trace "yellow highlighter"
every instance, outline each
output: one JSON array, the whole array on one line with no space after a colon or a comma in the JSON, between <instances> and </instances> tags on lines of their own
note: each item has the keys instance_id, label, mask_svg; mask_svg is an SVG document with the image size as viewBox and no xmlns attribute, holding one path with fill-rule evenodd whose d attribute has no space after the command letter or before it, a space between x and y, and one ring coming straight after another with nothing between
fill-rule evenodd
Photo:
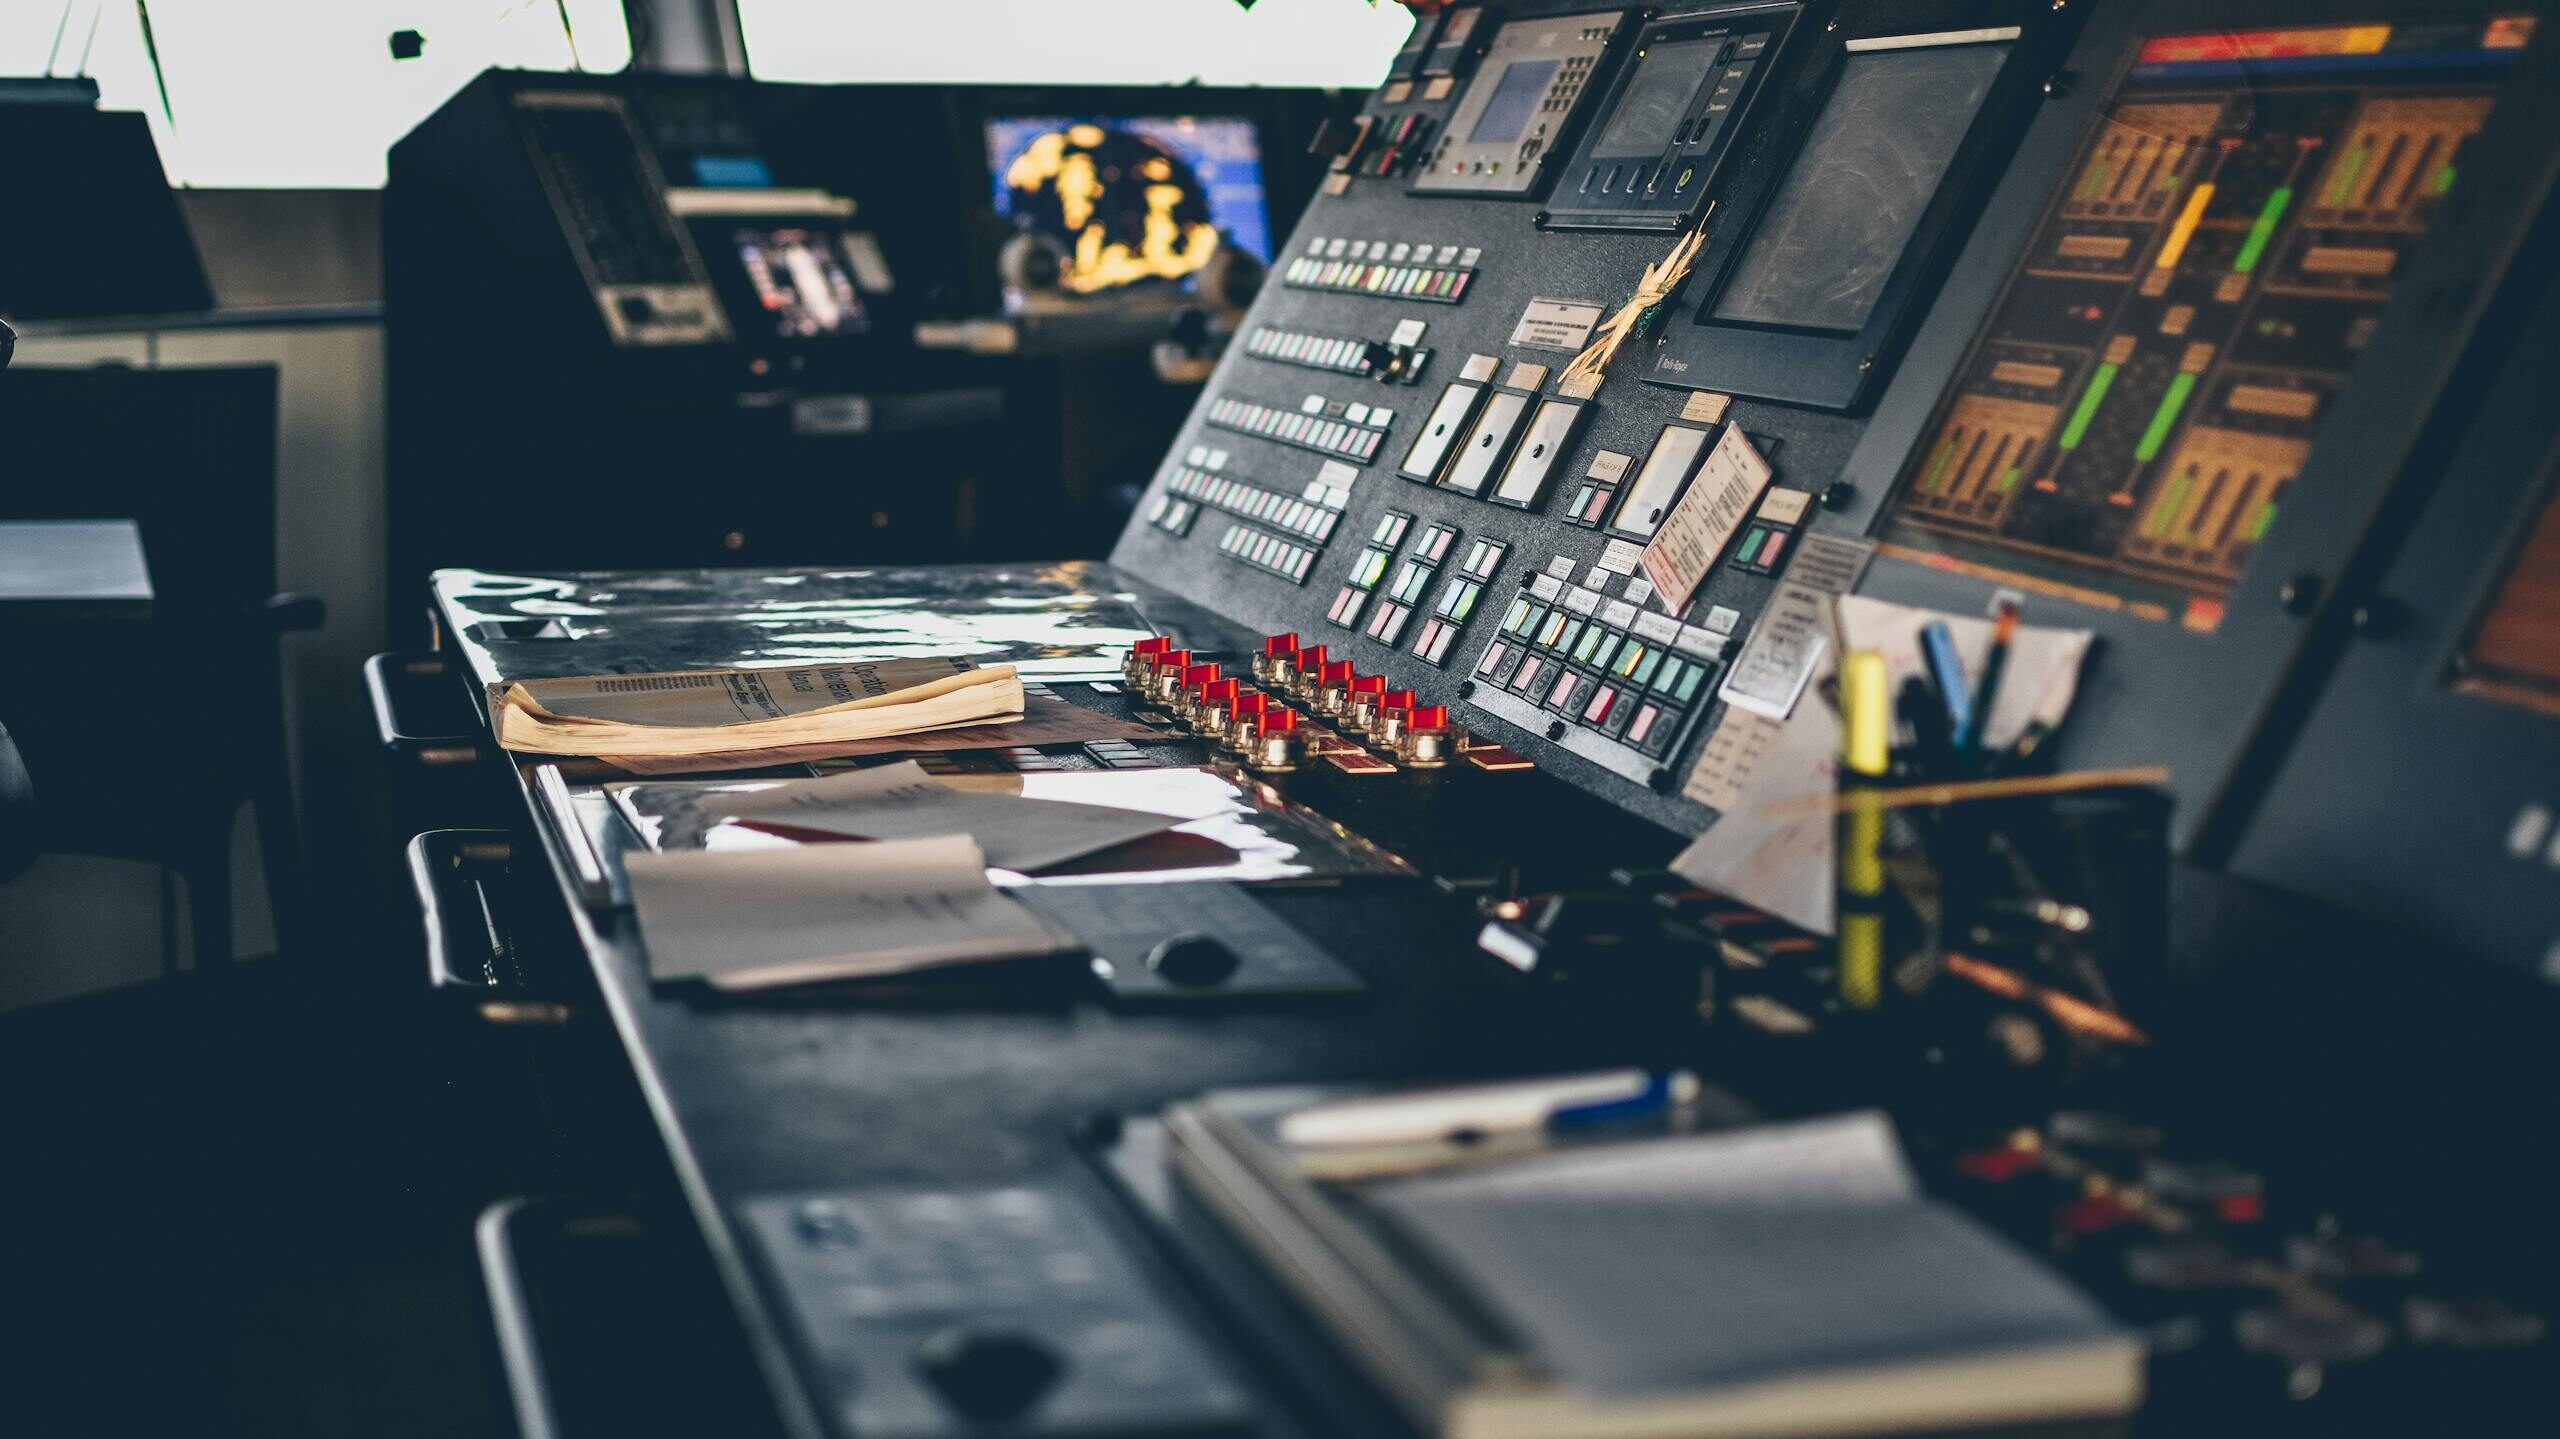
<instances>
[{"instance_id":1,"label":"yellow highlighter","mask_svg":"<svg viewBox=\"0 0 2560 1439\"><path fill-rule=\"evenodd\" d=\"M1838 868L1838 975L1842 1001L1853 1009L1873 1009L1881 1002L1884 959L1883 911L1884 875L1881 854L1884 821L1877 788L1889 765L1889 732L1886 667L1880 652L1856 649L1843 656L1839 687L1844 728L1838 789L1842 800L1837 832Z\"/></svg>"}]
</instances>

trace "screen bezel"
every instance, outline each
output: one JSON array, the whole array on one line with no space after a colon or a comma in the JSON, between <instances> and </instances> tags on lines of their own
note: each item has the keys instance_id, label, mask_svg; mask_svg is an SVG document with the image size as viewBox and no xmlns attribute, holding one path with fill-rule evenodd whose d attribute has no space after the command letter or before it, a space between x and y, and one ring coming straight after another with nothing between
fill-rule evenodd
<instances>
[{"instance_id":1,"label":"screen bezel","mask_svg":"<svg viewBox=\"0 0 2560 1439\"><path fill-rule=\"evenodd\" d=\"M1581 132L1570 147L1552 152L1557 161L1548 165L1554 189L1535 223L1546 230L1677 230L1716 192L1720 181L1754 140L1755 120L1779 103L1796 67L1796 30L1806 7L1797 0L1757 0L1665 16L1651 14L1619 48L1624 54L1588 106ZM1657 44L1675 44L1708 32L1735 30L1765 19L1771 39L1735 110L1708 149L1692 158L1704 170L1695 193L1682 197L1660 193L1647 203L1631 205L1584 198L1570 191L1562 178L1600 159L1596 148L1641 69L1641 54ZM1698 103L1697 89L1693 86L1682 111ZM1667 156L1672 148L1668 141L1654 153Z\"/></svg>"},{"instance_id":2,"label":"screen bezel","mask_svg":"<svg viewBox=\"0 0 2560 1439\"><path fill-rule=\"evenodd\" d=\"M2516 855L2512 838L2528 803L2560 814L2560 717L2456 687L2454 668L2516 560L2525 533L2560 496L2560 415L2550 407L2548 377L2560 363L2560 289L2539 302L2467 433L2446 442L2452 453L2439 485L2405 527L2395 556L2358 600L2384 616L2351 639L2235 848L2231 867L2243 876L2407 923L2478 957L2551 977L2560 960L2560 874L2551 861L2555 836L2537 836L2534 854ZM2545 264L2557 236L2539 240Z\"/></svg>"},{"instance_id":3,"label":"screen bezel","mask_svg":"<svg viewBox=\"0 0 2560 1439\"><path fill-rule=\"evenodd\" d=\"M2337 595L2382 500L2401 476L2420 486L2444 459L2424 446L2443 396L2463 397L2456 370L2491 305L2486 277L2504 275L2560 169L2560 153L2542 140L2560 125L2560 26L2547 19L2502 88L2469 172L2411 267L2296 481L2290 503L2229 597L2220 628L2206 635L2040 590L2027 593L2028 622L2093 629L2101 640L2056 753L2066 767L2167 763L2178 808L2173 831L2179 850L2207 863L2223 860L2247 801L2231 790L2235 776L2279 747L2305 676L2295 671L2312 639L2346 623ZM2017 253L2033 237L2049 198L2130 67L2138 41L2160 35L2305 24L2282 0L2156 0L2098 11L2064 64L2085 81L2046 96L1839 477L1850 489L1840 519L1863 535L1878 530L1906 464L2003 291ZM1870 565L1858 592L1963 614L1982 613L1999 584L1887 549ZM2405 22L2481 18L2503 7L2462 0L2406 0L2362 14Z\"/></svg>"},{"instance_id":4,"label":"screen bezel","mask_svg":"<svg viewBox=\"0 0 2560 1439\"><path fill-rule=\"evenodd\" d=\"M1981 191L2007 149L2004 141L2022 128L2045 58L2020 25L1999 25L1842 39L1827 35L1813 62L1821 80L1791 118L1792 144L1784 163L1766 166L1750 194L1730 196L1727 203L1748 216L1744 223L1720 227L1694 269L1689 292L1695 308L1668 326L1650 381L1843 411L1852 410L1883 374L1906 315L1933 290L1949 242L1980 209ZM2005 43L2009 50L1860 329L1850 332L1721 319L1712 313L1783 186L1791 177L1816 124L1836 93L1852 55L1862 50L1947 48Z\"/></svg>"}]
</instances>

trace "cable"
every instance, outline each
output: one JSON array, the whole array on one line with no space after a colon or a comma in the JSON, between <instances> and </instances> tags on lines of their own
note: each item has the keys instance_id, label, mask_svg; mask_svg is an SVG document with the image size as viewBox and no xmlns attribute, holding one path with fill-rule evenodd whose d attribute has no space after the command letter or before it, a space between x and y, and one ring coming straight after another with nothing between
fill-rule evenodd
<instances>
[{"instance_id":1,"label":"cable","mask_svg":"<svg viewBox=\"0 0 2560 1439\"><path fill-rule=\"evenodd\" d=\"M153 71L164 117L173 138L176 131L174 112L149 13L148 0L134 0L142 40Z\"/></svg>"},{"instance_id":2,"label":"cable","mask_svg":"<svg viewBox=\"0 0 2560 1439\"><path fill-rule=\"evenodd\" d=\"M79 0L65 0L59 16L55 33L49 50L44 74L48 79L54 76L62 44L66 36L71 12Z\"/></svg>"},{"instance_id":3,"label":"cable","mask_svg":"<svg viewBox=\"0 0 2560 1439\"><path fill-rule=\"evenodd\" d=\"M77 74L83 77L88 75L91 55L103 15L106 0L99 0L92 10L92 19L84 42Z\"/></svg>"},{"instance_id":4,"label":"cable","mask_svg":"<svg viewBox=\"0 0 2560 1439\"><path fill-rule=\"evenodd\" d=\"M554 0L555 7L568 48L573 71L584 74L585 70L576 39L567 0Z\"/></svg>"}]
</instances>

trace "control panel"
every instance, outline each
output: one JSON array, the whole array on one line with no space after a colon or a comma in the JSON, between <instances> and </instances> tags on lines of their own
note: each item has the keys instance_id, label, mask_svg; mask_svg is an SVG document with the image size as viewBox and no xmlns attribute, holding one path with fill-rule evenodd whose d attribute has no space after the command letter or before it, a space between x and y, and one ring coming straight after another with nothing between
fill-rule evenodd
<instances>
[{"instance_id":1,"label":"control panel","mask_svg":"<svg viewBox=\"0 0 2560 1439\"><path fill-rule=\"evenodd\" d=\"M1778 238L1744 258L1729 310L1762 330L1794 322L1920 304L1917 277L1966 236L1960 222L1923 224L1957 152L1993 173L2033 116L2035 88L2021 77L2057 61L2079 21L2075 9L1984 0L1968 4L1692 4L1640 11L1559 4L1461 5L1427 16L1329 162L1322 191L1278 249L1275 270L1113 556L1114 563L1379 687L1442 715L1463 750L1498 749L1656 822L1694 832L1714 809L1682 792L1734 661L1825 509L1825 492L1865 427L1855 408L1763 404L1743 385L1700 392L1654 363L1668 333L1695 328L1683 285L1753 226ZM1791 171L1852 172L1898 137L1895 199L1869 231L1892 255L1851 275L1832 274L1825 234L1852 207L1834 186L1779 183ZM1932 257L1897 270L1906 249Z\"/></svg>"}]
</instances>

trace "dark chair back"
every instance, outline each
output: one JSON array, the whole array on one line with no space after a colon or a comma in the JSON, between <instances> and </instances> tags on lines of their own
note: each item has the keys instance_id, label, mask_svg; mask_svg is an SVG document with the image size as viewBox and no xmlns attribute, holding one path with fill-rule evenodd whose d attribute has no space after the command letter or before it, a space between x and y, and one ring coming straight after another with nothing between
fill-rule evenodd
<instances>
[{"instance_id":1,"label":"dark chair back","mask_svg":"<svg viewBox=\"0 0 2560 1439\"><path fill-rule=\"evenodd\" d=\"M155 589L155 625L184 631L233 622L275 592L277 370L272 364L148 369L15 367L0 375L0 519L132 518L138 522Z\"/></svg>"}]
</instances>

